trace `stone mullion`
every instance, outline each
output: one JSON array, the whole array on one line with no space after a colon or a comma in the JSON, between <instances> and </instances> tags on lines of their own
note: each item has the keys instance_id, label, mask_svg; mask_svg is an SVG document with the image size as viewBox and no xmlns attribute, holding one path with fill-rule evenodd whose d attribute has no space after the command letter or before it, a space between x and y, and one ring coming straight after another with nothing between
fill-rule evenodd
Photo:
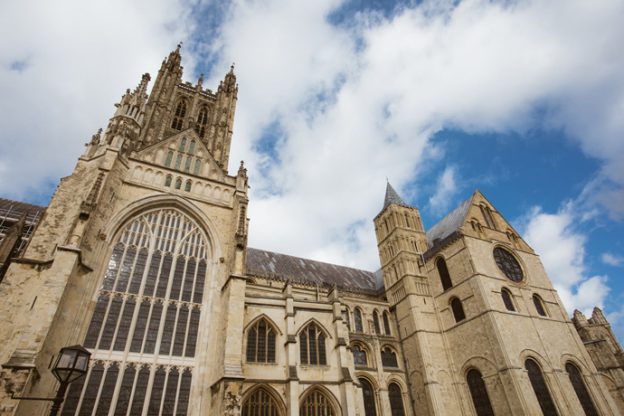
<instances>
[{"instance_id":1,"label":"stone mullion","mask_svg":"<svg viewBox=\"0 0 624 416\"><path fill-rule=\"evenodd\" d=\"M167 387L169 381L169 377L171 369L171 367L169 366L165 366L165 380L163 384L163 388L161 394L160 404L159 411L158 415L162 415L164 404L165 399L166 395Z\"/></svg>"},{"instance_id":2,"label":"stone mullion","mask_svg":"<svg viewBox=\"0 0 624 416\"><path fill-rule=\"evenodd\" d=\"M138 381L139 374L142 367L141 365L137 365L135 368L135 373L130 395L128 405L126 412L126 416L131 416L130 414ZM125 368L124 371L125 373Z\"/></svg>"},{"instance_id":3,"label":"stone mullion","mask_svg":"<svg viewBox=\"0 0 624 416\"><path fill-rule=\"evenodd\" d=\"M91 361L89 364L88 372L85 376L86 378L82 388L80 396L76 406L76 411L75 409L74 415L78 415L79 410L80 411L81 407L88 384L89 381L91 376L93 367L96 365L96 361Z\"/></svg>"},{"instance_id":4,"label":"stone mullion","mask_svg":"<svg viewBox=\"0 0 624 416\"><path fill-rule=\"evenodd\" d=\"M176 312L175 316L174 325L172 331L171 340L170 344L169 351L166 355L167 355L172 358L175 341L180 311L180 303L175 301L170 301L167 306L167 310L168 309L172 306L176 308ZM160 345L159 347L159 355L160 353ZM166 313L164 315L166 318Z\"/></svg>"},{"instance_id":5,"label":"stone mullion","mask_svg":"<svg viewBox=\"0 0 624 416\"><path fill-rule=\"evenodd\" d=\"M96 415L96 411L99 406L101 393L102 393L103 386L106 379L107 374L110 367L111 363L110 361L106 361L104 364L104 370L101 377L98 389L98 392L94 403L95 403L91 413L94 416Z\"/></svg>"},{"instance_id":6,"label":"stone mullion","mask_svg":"<svg viewBox=\"0 0 624 416\"><path fill-rule=\"evenodd\" d=\"M186 357L186 350L189 333L191 318L192 313L193 309L193 306L190 302L187 307L188 307L188 314L185 331L183 346L181 357L184 358ZM196 342L196 348L197 346L197 340ZM177 326L177 321L176 324Z\"/></svg>"},{"instance_id":7,"label":"stone mullion","mask_svg":"<svg viewBox=\"0 0 624 416\"><path fill-rule=\"evenodd\" d=\"M153 386L155 376L158 366L153 362L149 367L149 374L148 381L145 393L144 401L141 416L147 416L147 412L149 408L149 403L151 399L151 394Z\"/></svg>"},{"instance_id":8,"label":"stone mullion","mask_svg":"<svg viewBox=\"0 0 624 416\"><path fill-rule=\"evenodd\" d=\"M176 367L178 370L178 374L179 374L177 383L175 400L174 405L173 415L177 415L177 410L179 401L179 397L182 379L182 376L185 370L180 367Z\"/></svg>"},{"instance_id":9,"label":"stone mullion","mask_svg":"<svg viewBox=\"0 0 624 416\"><path fill-rule=\"evenodd\" d=\"M194 302L195 292L196 289L198 272L199 272L200 258L196 257L195 258L196 262L195 263L195 268L191 293L189 302Z\"/></svg>"}]
</instances>

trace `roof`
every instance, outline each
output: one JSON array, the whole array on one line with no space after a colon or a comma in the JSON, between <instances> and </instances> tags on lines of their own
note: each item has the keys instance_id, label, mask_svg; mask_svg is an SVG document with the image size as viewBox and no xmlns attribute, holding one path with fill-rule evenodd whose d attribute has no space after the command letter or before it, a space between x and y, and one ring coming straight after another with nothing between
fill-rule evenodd
<instances>
[{"instance_id":1,"label":"roof","mask_svg":"<svg viewBox=\"0 0 624 416\"><path fill-rule=\"evenodd\" d=\"M248 247L246 260L247 272L250 275L276 280L289 281L296 283L329 287L335 286L343 290L353 292L363 292L373 294L377 294L382 285L381 274L363 270L311 260Z\"/></svg>"},{"instance_id":2,"label":"roof","mask_svg":"<svg viewBox=\"0 0 624 416\"><path fill-rule=\"evenodd\" d=\"M39 217L46 208L41 206L0 198L0 220L5 219L17 220L25 214L27 222L37 222Z\"/></svg>"},{"instance_id":3,"label":"roof","mask_svg":"<svg viewBox=\"0 0 624 416\"><path fill-rule=\"evenodd\" d=\"M408 205L398 194L390 184L389 181L387 184L385 196L383 210L387 207L392 204L395 204L403 206L408 206Z\"/></svg>"}]
</instances>

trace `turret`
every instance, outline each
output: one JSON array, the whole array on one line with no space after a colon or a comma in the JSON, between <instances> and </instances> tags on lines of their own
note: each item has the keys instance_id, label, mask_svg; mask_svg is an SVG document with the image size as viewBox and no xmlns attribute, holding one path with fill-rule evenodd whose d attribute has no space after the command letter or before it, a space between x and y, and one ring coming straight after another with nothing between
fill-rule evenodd
<instances>
[{"instance_id":1,"label":"turret","mask_svg":"<svg viewBox=\"0 0 624 416\"><path fill-rule=\"evenodd\" d=\"M388 182L382 210L374 220L380 258L386 289L388 289L404 276L420 274L420 269L422 265L422 254L427 248L427 242L421 218L418 209L410 206L399 196L392 186Z\"/></svg>"},{"instance_id":2,"label":"turret","mask_svg":"<svg viewBox=\"0 0 624 416\"><path fill-rule=\"evenodd\" d=\"M221 167L227 170L233 127L234 115L236 107L238 87L236 83L236 77L234 73L234 65L232 65L229 72L226 75L224 79L220 84L217 91L217 100L215 108L216 114L213 118L213 123L211 129L213 133L211 143L208 144L211 152Z\"/></svg>"}]
</instances>

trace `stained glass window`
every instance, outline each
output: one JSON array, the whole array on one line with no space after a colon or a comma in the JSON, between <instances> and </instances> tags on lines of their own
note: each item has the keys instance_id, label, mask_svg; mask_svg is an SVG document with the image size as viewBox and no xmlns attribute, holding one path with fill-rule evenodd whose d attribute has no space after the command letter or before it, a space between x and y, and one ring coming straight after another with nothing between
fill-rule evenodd
<instances>
[{"instance_id":1,"label":"stained glass window","mask_svg":"<svg viewBox=\"0 0 624 416\"><path fill-rule=\"evenodd\" d=\"M501 291L501 296L504 304L507 310L511 311L515 311L516 310L513 302L511 293L507 289L503 288Z\"/></svg>"},{"instance_id":2,"label":"stained glass window","mask_svg":"<svg viewBox=\"0 0 624 416\"><path fill-rule=\"evenodd\" d=\"M396 353L389 347L386 347L381 350L381 356L382 364L384 368L398 368L398 362Z\"/></svg>"},{"instance_id":3,"label":"stained glass window","mask_svg":"<svg viewBox=\"0 0 624 416\"><path fill-rule=\"evenodd\" d=\"M373 388L369 381L365 378L358 378L362 388L363 400L364 404L365 416L376 416L377 412L376 411L376 406L375 393Z\"/></svg>"},{"instance_id":4,"label":"stained glass window","mask_svg":"<svg viewBox=\"0 0 624 416\"><path fill-rule=\"evenodd\" d=\"M391 335L390 323L389 322L388 312L384 311L383 314L384 331L385 335Z\"/></svg>"},{"instance_id":5,"label":"stained glass window","mask_svg":"<svg viewBox=\"0 0 624 416\"><path fill-rule=\"evenodd\" d=\"M391 416L405 416L405 413L401 388L395 383L391 383L388 388L388 392L391 410Z\"/></svg>"},{"instance_id":6,"label":"stained glass window","mask_svg":"<svg viewBox=\"0 0 624 416\"><path fill-rule=\"evenodd\" d=\"M354 317L355 331L358 332L363 332L363 327L362 316L361 312L359 308L354 309Z\"/></svg>"},{"instance_id":7,"label":"stained glass window","mask_svg":"<svg viewBox=\"0 0 624 416\"><path fill-rule=\"evenodd\" d=\"M171 128L178 130L182 130L184 118L187 110L186 102L184 100L180 100L177 105L172 122Z\"/></svg>"},{"instance_id":8,"label":"stained glass window","mask_svg":"<svg viewBox=\"0 0 624 416\"><path fill-rule=\"evenodd\" d=\"M335 416L336 414L329 398L321 391L317 389L315 389L307 394L301 402L299 412L300 416Z\"/></svg>"},{"instance_id":9,"label":"stained glass window","mask_svg":"<svg viewBox=\"0 0 624 416\"><path fill-rule=\"evenodd\" d=\"M71 386L62 415L87 414L107 414L114 409L114 415L140 414L144 411L150 414L170 414L185 415L188 404L192 367L195 354L204 282L207 271L208 245L203 233L191 219L175 209L160 209L141 214L123 228L112 251L84 343L93 353L92 358L96 363L84 380ZM150 360L156 366L138 368L140 360ZM148 392L148 382L152 387Z\"/></svg>"},{"instance_id":10,"label":"stained glass window","mask_svg":"<svg viewBox=\"0 0 624 416\"><path fill-rule=\"evenodd\" d=\"M279 408L276 400L265 388L258 388L250 395L245 399L242 405L242 416L279 416Z\"/></svg>"},{"instance_id":11,"label":"stained glass window","mask_svg":"<svg viewBox=\"0 0 624 416\"><path fill-rule=\"evenodd\" d=\"M531 359L527 359L525 362L525 367L528 373L529 378L540 407L544 415L545 416L558 416L555 405L553 401L539 365Z\"/></svg>"},{"instance_id":12,"label":"stained glass window","mask_svg":"<svg viewBox=\"0 0 624 416\"><path fill-rule=\"evenodd\" d=\"M362 347L358 345L354 345L352 348L352 352L355 366L367 366L368 364L367 359L367 355L366 351Z\"/></svg>"},{"instance_id":13,"label":"stained glass window","mask_svg":"<svg viewBox=\"0 0 624 416\"><path fill-rule=\"evenodd\" d=\"M594 405L589 392L584 382L581 374L577 367L573 363L567 362L565 367L574 390L586 416L598 416L598 413Z\"/></svg>"},{"instance_id":14,"label":"stained glass window","mask_svg":"<svg viewBox=\"0 0 624 416\"><path fill-rule=\"evenodd\" d=\"M314 323L310 323L300 334L299 338L300 340L300 354L301 364L314 365L326 365L325 335L321 329Z\"/></svg>"},{"instance_id":15,"label":"stained glass window","mask_svg":"<svg viewBox=\"0 0 624 416\"><path fill-rule=\"evenodd\" d=\"M494 258L496 263L500 270L504 273L506 277L515 282L519 282L523 280L523 273L519 263L513 255L508 251L500 247L496 247L494 250Z\"/></svg>"},{"instance_id":16,"label":"stained glass window","mask_svg":"<svg viewBox=\"0 0 624 416\"><path fill-rule=\"evenodd\" d=\"M467 381L470 392L477 416L494 416L494 414L489 397L485 383L480 372L475 369L470 369L467 374Z\"/></svg>"},{"instance_id":17,"label":"stained glass window","mask_svg":"<svg viewBox=\"0 0 624 416\"><path fill-rule=\"evenodd\" d=\"M246 357L248 362L265 363L275 363L275 343L276 333L272 326L264 318L260 318L253 326L249 328L247 336L247 346Z\"/></svg>"}]
</instances>

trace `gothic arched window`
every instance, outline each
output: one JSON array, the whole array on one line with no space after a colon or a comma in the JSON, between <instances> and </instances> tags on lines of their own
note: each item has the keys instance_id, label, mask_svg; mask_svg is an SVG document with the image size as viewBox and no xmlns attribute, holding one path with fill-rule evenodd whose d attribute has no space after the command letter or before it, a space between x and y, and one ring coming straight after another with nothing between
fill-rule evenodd
<instances>
[{"instance_id":1,"label":"gothic arched window","mask_svg":"<svg viewBox=\"0 0 624 416\"><path fill-rule=\"evenodd\" d=\"M381 334L380 322L379 319L378 313L379 312L375 311L373 313L373 321L375 332L377 335Z\"/></svg>"},{"instance_id":2,"label":"gothic arched window","mask_svg":"<svg viewBox=\"0 0 624 416\"><path fill-rule=\"evenodd\" d=\"M197 130L198 134L202 139L204 136L206 131L206 127L208 119L208 111L206 106L203 106L200 111L198 116L197 123Z\"/></svg>"},{"instance_id":3,"label":"gothic arched window","mask_svg":"<svg viewBox=\"0 0 624 416\"><path fill-rule=\"evenodd\" d=\"M525 362L525 367L528 373L528 376L537 399L544 416L558 416L555 405L553 401L539 365L533 359L527 359Z\"/></svg>"},{"instance_id":4,"label":"gothic arched window","mask_svg":"<svg viewBox=\"0 0 624 416\"><path fill-rule=\"evenodd\" d=\"M547 316L547 314L545 310L543 302L539 295L535 294L534 294L532 298L535 307L537 312L540 316Z\"/></svg>"},{"instance_id":5,"label":"gothic arched window","mask_svg":"<svg viewBox=\"0 0 624 416\"><path fill-rule=\"evenodd\" d=\"M84 342L85 347L91 349L93 361L102 360L112 361L111 366L102 368L95 366L83 380L72 385L62 414L135 414L159 412L162 407L165 413L177 406L178 414L186 414L190 391L191 373L195 363L195 354L208 260L208 242L203 232L194 221L178 210L165 208L146 212L129 221L118 234L107 266ZM122 358L129 354L140 355L154 366L138 367ZM184 363L176 369L164 369L173 360ZM115 390L120 392L117 397L111 395ZM151 387L148 391L148 380L153 380ZM131 403L129 392L134 392Z\"/></svg>"},{"instance_id":6,"label":"gothic arched window","mask_svg":"<svg viewBox=\"0 0 624 416\"><path fill-rule=\"evenodd\" d=\"M376 413L376 408L375 393L373 388L371 384L367 379L362 377L358 379L362 387L363 400L364 404L365 416L376 416L377 412Z\"/></svg>"},{"instance_id":7,"label":"gothic arched window","mask_svg":"<svg viewBox=\"0 0 624 416\"><path fill-rule=\"evenodd\" d=\"M457 298L455 297L451 299L450 304L454 318L456 322L459 322L465 319L465 315L461 301Z\"/></svg>"},{"instance_id":8,"label":"gothic arched window","mask_svg":"<svg viewBox=\"0 0 624 416\"><path fill-rule=\"evenodd\" d=\"M182 130L185 115L186 115L187 108L185 100L180 100L177 105L175 111L171 127L176 130Z\"/></svg>"},{"instance_id":9,"label":"gothic arched window","mask_svg":"<svg viewBox=\"0 0 624 416\"><path fill-rule=\"evenodd\" d=\"M172 175L167 175L165 179L165 187L170 187L172 182Z\"/></svg>"},{"instance_id":10,"label":"gothic arched window","mask_svg":"<svg viewBox=\"0 0 624 416\"><path fill-rule=\"evenodd\" d=\"M390 323L389 322L388 312L386 311L383 312L383 317L384 331L385 335L391 335Z\"/></svg>"},{"instance_id":11,"label":"gothic arched window","mask_svg":"<svg viewBox=\"0 0 624 416\"><path fill-rule=\"evenodd\" d=\"M586 416L598 416L598 413L594 405L583 379L582 375L577 367L569 361L565 366L566 371L579 401L583 409Z\"/></svg>"},{"instance_id":12,"label":"gothic arched window","mask_svg":"<svg viewBox=\"0 0 624 416\"><path fill-rule=\"evenodd\" d=\"M329 398L319 389L314 389L306 395L304 399L301 401L299 413L300 416L335 416L336 414Z\"/></svg>"},{"instance_id":13,"label":"gothic arched window","mask_svg":"<svg viewBox=\"0 0 624 416\"><path fill-rule=\"evenodd\" d=\"M280 414L279 410L279 406L275 398L264 388L258 388L250 395L245 399L242 405L241 414L243 416L277 416Z\"/></svg>"},{"instance_id":14,"label":"gothic arched window","mask_svg":"<svg viewBox=\"0 0 624 416\"><path fill-rule=\"evenodd\" d=\"M384 347L386 348L382 348L381 353L382 366L385 368L398 368L398 362L396 353L389 347Z\"/></svg>"},{"instance_id":15,"label":"gothic arched window","mask_svg":"<svg viewBox=\"0 0 624 416\"><path fill-rule=\"evenodd\" d=\"M300 356L301 364L312 365L326 365L325 335L321 328L312 321L299 335L300 347Z\"/></svg>"},{"instance_id":16,"label":"gothic arched window","mask_svg":"<svg viewBox=\"0 0 624 416\"><path fill-rule=\"evenodd\" d=\"M477 369L470 369L467 374L467 382L476 412L478 416L494 416L494 414L486 387L481 374Z\"/></svg>"},{"instance_id":17,"label":"gothic arched window","mask_svg":"<svg viewBox=\"0 0 624 416\"><path fill-rule=\"evenodd\" d=\"M391 416L405 416L405 413L401 388L397 383L391 383L388 388L388 392L390 405L391 409Z\"/></svg>"},{"instance_id":18,"label":"gothic arched window","mask_svg":"<svg viewBox=\"0 0 624 416\"><path fill-rule=\"evenodd\" d=\"M501 247L496 247L493 252L493 256L498 267L505 275L509 279L515 282L519 282L523 280L524 277L522 269L517 259L510 252L506 250Z\"/></svg>"},{"instance_id":19,"label":"gothic arched window","mask_svg":"<svg viewBox=\"0 0 624 416\"><path fill-rule=\"evenodd\" d=\"M248 362L265 363L275 363L275 347L276 333L272 326L263 318L258 321L248 330L247 339L246 358Z\"/></svg>"},{"instance_id":20,"label":"gothic arched window","mask_svg":"<svg viewBox=\"0 0 624 416\"><path fill-rule=\"evenodd\" d=\"M187 180L185 184L185 190L186 192L190 192L191 190L192 184L191 180Z\"/></svg>"},{"instance_id":21,"label":"gothic arched window","mask_svg":"<svg viewBox=\"0 0 624 416\"><path fill-rule=\"evenodd\" d=\"M175 185L175 189L181 189L182 184L182 180L179 176L176 180Z\"/></svg>"},{"instance_id":22,"label":"gothic arched window","mask_svg":"<svg viewBox=\"0 0 624 416\"><path fill-rule=\"evenodd\" d=\"M351 349L353 354L354 364L357 366L366 366L368 365L367 354L366 350L364 349L359 345L354 345Z\"/></svg>"},{"instance_id":23,"label":"gothic arched window","mask_svg":"<svg viewBox=\"0 0 624 416\"><path fill-rule=\"evenodd\" d=\"M436 260L436 266L440 277L443 290L447 290L453 286L449 272L444 258L440 257Z\"/></svg>"},{"instance_id":24,"label":"gothic arched window","mask_svg":"<svg viewBox=\"0 0 624 416\"><path fill-rule=\"evenodd\" d=\"M189 145L188 153L192 155L193 155L195 151L196 141L192 139Z\"/></svg>"},{"instance_id":25,"label":"gothic arched window","mask_svg":"<svg viewBox=\"0 0 624 416\"><path fill-rule=\"evenodd\" d=\"M501 291L501 296L506 309L510 311L516 311L513 301L512 296L509 290L505 288L504 287Z\"/></svg>"},{"instance_id":26,"label":"gothic arched window","mask_svg":"<svg viewBox=\"0 0 624 416\"><path fill-rule=\"evenodd\" d=\"M173 151L171 150L169 150L166 155L165 164L166 167L170 167L172 162L173 156Z\"/></svg>"},{"instance_id":27,"label":"gothic arched window","mask_svg":"<svg viewBox=\"0 0 624 416\"><path fill-rule=\"evenodd\" d=\"M488 227L493 229L497 229L496 224L492 215L491 209L487 206L483 205L480 205L480 209L483 216Z\"/></svg>"},{"instance_id":28,"label":"gothic arched window","mask_svg":"<svg viewBox=\"0 0 624 416\"><path fill-rule=\"evenodd\" d=\"M201 161L198 157L195 161L194 169L193 173L196 175L199 175L201 168Z\"/></svg>"},{"instance_id":29,"label":"gothic arched window","mask_svg":"<svg viewBox=\"0 0 624 416\"><path fill-rule=\"evenodd\" d=\"M355 331L358 332L363 332L363 324L361 311L359 308L355 308L354 311L354 319Z\"/></svg>"}]
</instances>

